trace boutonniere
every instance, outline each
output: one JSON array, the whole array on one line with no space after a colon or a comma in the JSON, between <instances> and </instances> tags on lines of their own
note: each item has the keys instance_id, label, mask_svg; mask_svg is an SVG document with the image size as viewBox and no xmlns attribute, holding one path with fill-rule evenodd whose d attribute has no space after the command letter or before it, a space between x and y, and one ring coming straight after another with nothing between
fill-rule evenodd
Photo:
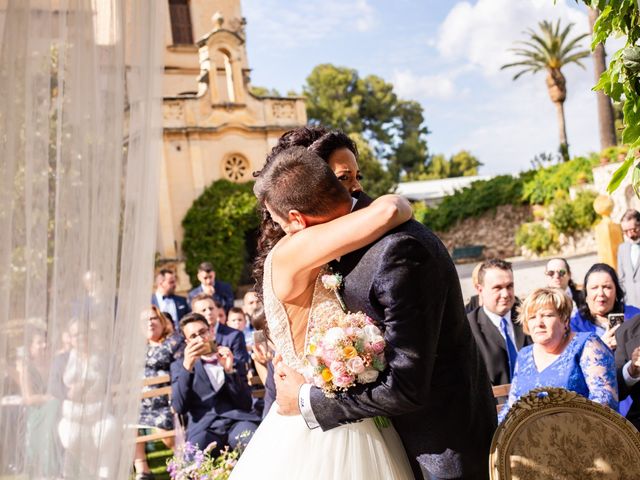
<instances>
[{"instance_id":1,"label":"boutonniere","mask_svg":"<svg viewBox=\"0 0 640 480\"><path fill-rule=\"evenodd\" d=\"M343 283L343 277L339 273L332 272L322 275L321 280L324 287L328 290L333 291L343 311L346 313L347 309L345 304L339 291Z\"/></svg>"}]
</instances>

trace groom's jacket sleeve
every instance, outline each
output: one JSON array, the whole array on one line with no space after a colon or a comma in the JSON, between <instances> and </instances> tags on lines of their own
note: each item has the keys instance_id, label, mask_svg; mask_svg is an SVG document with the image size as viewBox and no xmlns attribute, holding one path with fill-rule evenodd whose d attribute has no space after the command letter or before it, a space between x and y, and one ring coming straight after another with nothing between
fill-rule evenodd
<instances>
[{"instance_id":1,"label":"groom's jacket sleeve","mask_svg":"<svg viewBox=\"0 0 640 480\"><path fill-rule=\"evenodd\" d=\"M364 385L359 384L333 398L327 398L319 388L312 387L310 397L313 413L322 430L326 430L364 418L381 415L395 416L419 410L426 405L434 366L447 291L447 276L437 252L430 252L422 243L412 236L404 233L396 233L383 238L372 248L377 250L373 256L379 264L373 267L372 283L366 287L373 310L383 312L384 336L386 342L385 355L388 363L387 368L374 383Z\"/></svg>"}]
</instances>

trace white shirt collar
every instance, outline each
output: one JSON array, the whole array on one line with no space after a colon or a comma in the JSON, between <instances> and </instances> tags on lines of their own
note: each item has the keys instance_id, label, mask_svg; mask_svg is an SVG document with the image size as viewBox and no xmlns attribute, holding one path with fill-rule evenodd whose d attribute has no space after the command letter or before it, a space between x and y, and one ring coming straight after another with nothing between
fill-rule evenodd
<instances>
[{"instance_id":1,"label":"white shirt collar","mask_svg":"<svg viewBox=\"0 0 640 480\"><path fill-rule=\"evenodd\" d=\"M515 334L513 324L511 320L511 310L506 313L503 317L493 312L490 312L487 308L483 306L482 308L489 319L492 323L498 330L503 338L505 338L501 327L501 319L504 318L507 320L507 327L509 335L515 345Z\"/></svg>"}]
</instances>

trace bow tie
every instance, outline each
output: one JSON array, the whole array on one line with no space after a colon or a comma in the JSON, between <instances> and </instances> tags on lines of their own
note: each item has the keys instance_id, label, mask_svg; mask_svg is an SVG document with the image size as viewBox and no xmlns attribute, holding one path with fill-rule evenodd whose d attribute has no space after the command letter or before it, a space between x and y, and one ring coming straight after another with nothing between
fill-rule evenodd
<instances>
[{"instance_id":1,"label":"bow tie","mask_svg":"<svg viewBox=\"0 0 640 480\"><path fill-rule=\"evenodd\" d=\"M162 298L163 300L170 299L171 297L171 295L163 295Z\"/></svg>"},{"instance_id":2,"label":"bow tie","mask_svg":"<svg viewBox=\"0 0 640 480\"><path fill-rule=\"evenodd\" d=\"M206 359L201 357L202 363L205 364L217 365L218 364L218 360L217 356L210 359Z\"/></svg>"}]
</instances>

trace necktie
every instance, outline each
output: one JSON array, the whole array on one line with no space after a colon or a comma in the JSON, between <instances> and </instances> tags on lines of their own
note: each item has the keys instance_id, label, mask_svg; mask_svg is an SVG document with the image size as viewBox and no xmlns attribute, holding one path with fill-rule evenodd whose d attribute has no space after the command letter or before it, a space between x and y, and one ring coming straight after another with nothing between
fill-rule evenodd
<instances>
[{"instance_id":1,"label":"necktie","mask_svg":"<svg viewBox=\"0 0 640 480\"><path fill-rule=\"evenodd\" d=\"M509 333L508 324L506 318L502 317L500 325L501 326L501 330L505 338L507 349L509 363L510 375L510 380L512 380L514 372L515 364L517 356L517 350L513 342L510 337Z\"/></svg>"}]
</instances>

